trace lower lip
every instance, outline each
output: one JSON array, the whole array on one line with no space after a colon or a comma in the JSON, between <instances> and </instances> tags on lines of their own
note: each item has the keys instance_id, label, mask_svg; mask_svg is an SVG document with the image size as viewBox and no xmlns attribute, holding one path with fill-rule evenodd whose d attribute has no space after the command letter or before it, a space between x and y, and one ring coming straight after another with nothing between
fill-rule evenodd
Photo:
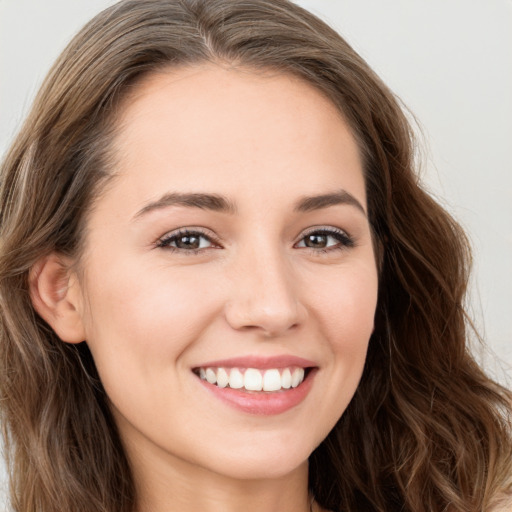
<instances>
[{"instance_id":1,"label":"lower lip","mask_svg":"<svg viewBox=\"0 0 512 512\"><path fill-rule=\"evenodd\" d=\"M275 415L280 414L300 404L306 397L311 389L313 380L317 370L312 368L308 373L305 379L298 387L276 392L257 392L243 391L238 389L224 388L219 387L197 377L200 383L212 394L229 405L241 411L255 415Z\"/></svg>"}]
</instances>

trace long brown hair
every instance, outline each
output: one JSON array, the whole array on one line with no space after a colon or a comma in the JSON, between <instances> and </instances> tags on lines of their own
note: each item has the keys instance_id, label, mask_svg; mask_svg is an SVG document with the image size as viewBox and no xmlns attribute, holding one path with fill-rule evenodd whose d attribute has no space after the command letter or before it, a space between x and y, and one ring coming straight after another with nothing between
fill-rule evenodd
<instances>
[{"instance_id":1,"label":"long brown hair","mask_svg":"<svg viewBox=\"0 0 512 512\"><path fill-rule=\"evenodd\" d=\"M511 393L490 380L474 361L468 348L468 323L463 305L470 258L466 237L454 220L421 188L414 170L414 144L411 129L395 97L339 34L305 10L285 0L124 0L96 16L72 41L51 70L22 129L2 165L0 191L0 404L13 507L16 512L133 512L136 500L131 472L86 342L77 346L63 343L33 309L28 292L28 275L37 260L53 251L79 256L87 212L108 180L112 163L109 152L120 100L142 77L161 68L218 60L259 69L271 69L300 76L326 94L341 110L355 134L364 157L369 215L380 265L379 297L375 323L362 380L350 405L330 434L310 457L310 489L320 504L334 511L427 512L488 510L512 473Z\"/></svg>"}]
</instances>

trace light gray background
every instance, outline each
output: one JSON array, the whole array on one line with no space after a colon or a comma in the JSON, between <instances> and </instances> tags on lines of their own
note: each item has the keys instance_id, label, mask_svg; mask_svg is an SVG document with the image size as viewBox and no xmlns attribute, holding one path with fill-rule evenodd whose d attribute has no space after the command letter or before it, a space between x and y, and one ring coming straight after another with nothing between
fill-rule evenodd
<instances>
[{"instance_id":1,"label":"light gray background","mask_svg":"<svg viewBox=\"0 0 512 512\"><path fill-rule=\"evenodd\" d=\"M475 269L471 293L471 306L476 322L491 350L478 354L488 368L501 382L507 382L512 364L512 0L303 0L297 1L336 27L401 98L420 121L424 150L423 177L429 189L469 232L474 247ZM93 15L114 2L106 0L0 0L0 156L4 153L48 68L75 32Z\"/></svg>"}]
</instances>

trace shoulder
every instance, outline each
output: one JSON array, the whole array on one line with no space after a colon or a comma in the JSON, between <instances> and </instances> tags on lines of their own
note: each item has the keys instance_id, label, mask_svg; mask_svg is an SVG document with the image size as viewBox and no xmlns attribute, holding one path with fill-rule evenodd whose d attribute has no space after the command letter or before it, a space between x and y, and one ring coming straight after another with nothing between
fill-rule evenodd
<instances>
[{"instance_id":1,"label":"shoulder","mask_svg":"<svg viewBox=\"0 0 512 512\"><path fill-rule=\"evenodd\" d=\"M512 512L512 500L508 500L508 502L503 502L494 507L490 508L488 512Z\"/></svg>"},{"instance_id":2,"label":"shoulder","mask_svg":"<svg viewBox=\"0 0 512 512\"><path fill-rule=\"evenodd\" d=\"M512 490L508 490L510 491L501 494L501 495L497 496L492 505L487 512L512 512Z\"/></svg>"}]
</instances>

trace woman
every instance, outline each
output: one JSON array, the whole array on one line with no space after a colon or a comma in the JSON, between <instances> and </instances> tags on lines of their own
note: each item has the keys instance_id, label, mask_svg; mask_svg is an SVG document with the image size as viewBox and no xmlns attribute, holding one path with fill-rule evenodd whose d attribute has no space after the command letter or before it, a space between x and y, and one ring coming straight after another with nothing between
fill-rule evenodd
<instances>
[{"instance_id":1,"label":"woman","mask_svg":"<svg viewBox=\"0 0 512 512\"><path fill-rule=\"evenodd\" d=\"M419 186L413 170L412 134L395 98L344 40L312 15L285 0L133 1L122 1L97 16L72 41L50 73L23 128L3 164L0 197L0 257L2 418L11 480L11 495L15 511L167 511L171 510L388 511L494 510L505 507L511 476L510 393L486 377L466 349L467 323L462 305L470 253L461 228Z\"/></svg>"}]
</instances>

